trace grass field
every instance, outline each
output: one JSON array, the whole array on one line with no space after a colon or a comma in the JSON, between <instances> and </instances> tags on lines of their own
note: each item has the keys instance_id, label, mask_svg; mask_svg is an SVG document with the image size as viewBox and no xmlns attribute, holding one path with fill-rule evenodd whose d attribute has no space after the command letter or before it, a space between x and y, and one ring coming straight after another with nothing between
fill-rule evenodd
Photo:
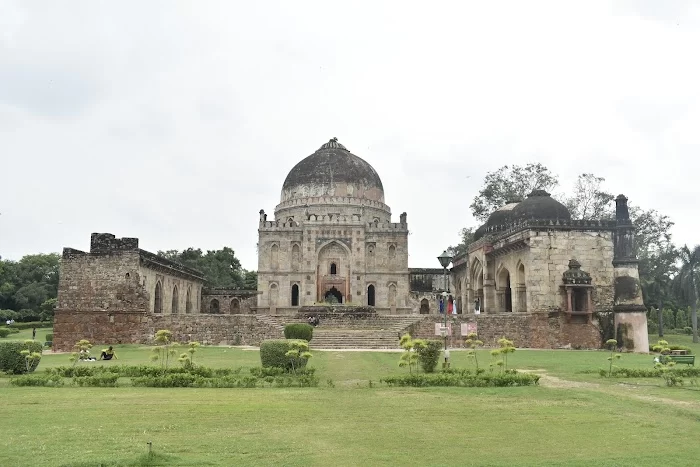
<instances>
[{"instance_id":1,"label":"grass field","mask_svg":"<svg viewBox=\"0 0 700 467\"><path fill-rule=\"evenodd\" d=\"M9 385L9 377L0 378L3 407L0 437L3 441L0 465L94 466L139 465L532 465L675 465L698 465L700 454L700 387L666 388L661 380L617 380L598 377L597 370L607 365L606 352L519 350L509 357L509 365L522 370L536 371L543 375L542 384L536 387L492 389L478 388L388 388L378 384L380 377L407 372L397 366L399 353L377 352L315 352L311 362L322 382L318 388L199 389L105 388L18 388ZM259 367L258 351L207 346L197 353L194 361L212 367ZM118 364L148 364L150 349L139 346L117 346ZM624 354L619 366L650 368L652 356ZM68 355L46 353L37 371L68 364ZM471 365L464 352L452 352L453 366L465 368ZM670 342L693 346L696 355L700 350L687 336L667 336ZM154 457L145 456L148 441L153 442ZM482 364L489 362L488 350L480 353ZM89 365L109 365L115 362L96 362ZM36 335L43 340L43 330Z\"/></svg>"}]
</instances>

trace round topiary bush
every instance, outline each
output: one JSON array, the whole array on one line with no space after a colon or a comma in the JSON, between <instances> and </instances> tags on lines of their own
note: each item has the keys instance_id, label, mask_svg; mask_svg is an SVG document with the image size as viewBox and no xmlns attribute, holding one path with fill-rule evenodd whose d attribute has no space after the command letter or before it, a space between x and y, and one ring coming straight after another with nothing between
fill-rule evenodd
<instances>
[{"instance_id":1,"label":"round topiary bush","mask_svg":"<svg viewBox=\"0 0 700 467\"><path fill-rule=\"evenodd\" d=\"M286 339L300 339L305 340L309 343L312 339L313 333L313 326L305 323L292 323L286 325L284 329L284 335Z\"/></svg>"},{"instance_id":2,"label":"round topiary bush","mask_svg":"<svg viewBox=\"0 0 700 467\"><path fill-rule=\"evenodd\" d=\"M425 342L426 346L418 349L418 362L426 373L430 373L434 372L437 366L441 351L442 351L443 343L438 340L429 340Z\"/></svg>"},{"instance_id":3,"label":"round topiary bush","mask_svg":"<svg viewBox=\"0 0 700 467\"><path fill-rule=\"evenodd\" d=\"M42 346L39 342L31 341L9 341L7 342L0 342L0 370L10 374L21 374L34 371L39 363L39 359L32 361L28 371L25 357L20 353L24 350L29 350L30 353L42 353Z\"/></svg>"},{"instance_id":4,"label":"round topiary bush","mask_svg":"<svg viewBox=\"0 0 700 467\"><path fill-rule=\"evenodd\" d=\"M0 327L0 338L4 338L8 336L11 332L10 329L2 327Z\"/></svg>"},{"instance_id":5,"label":"round topiary bush","mask_svg":"<svg viewBox=\"0 0 700 467\"><path fill-rule=\"evenodd\" d=\"M281 368L287 371L292 370L292 359L285 354L291 349L291 344L301 339L277 339L273 340L266 340L261 343L260 348L261 367L270 367ZM294 368L298 369L305 367L307 360L299 358L294 360Z\"/></svg>"}]
</instances>

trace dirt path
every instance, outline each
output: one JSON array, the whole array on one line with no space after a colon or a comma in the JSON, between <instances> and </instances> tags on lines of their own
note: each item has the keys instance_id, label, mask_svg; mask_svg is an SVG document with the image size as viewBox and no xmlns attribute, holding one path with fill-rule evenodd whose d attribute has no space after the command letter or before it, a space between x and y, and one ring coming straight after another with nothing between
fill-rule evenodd
<instances>
[{"instance_id":1,"label":"dirt path","mask_svg":"<svg viewBox=\"0 0 700 467\"><path fill-rule=\"evenodd\" d=\"M575 381L567 380L547 374L546 370L541 369L535 370L519 370L524 372L538 374L540 377L539 384L544 387L559 389L586 389L611 395L615 395L622 396L646 402L659 403L678 407L700 409L700 402L685 401L634 393L641 387L634 384L620 383L615 386L608 386L597 383Z\"/></svg>"}]
</instances>

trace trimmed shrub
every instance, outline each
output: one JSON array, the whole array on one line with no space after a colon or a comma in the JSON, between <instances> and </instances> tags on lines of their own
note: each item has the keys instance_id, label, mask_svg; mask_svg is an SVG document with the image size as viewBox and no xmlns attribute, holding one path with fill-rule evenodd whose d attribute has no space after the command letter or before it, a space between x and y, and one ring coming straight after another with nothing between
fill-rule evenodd
<instances>
[{"instance_id":1,"label":"trimmed shrub","mask_svg":"<svg viewBox=\"0 0 700 467\"><path fill-rule=\"evenodd\" d=\"M285 340L277 339L275 340L266 340L261 343L260 348L260 355L262 367L269 367L282 368L286 371L291 371L293 367L298 369L305 367L307 360L302 358L296 358L292 367L292 359L285 354L292 349L291 344L296 340L289 339Z\"/></svg>"},{"instance_id":2,"label":"trimmed shrub","mask_svg":"<svg viewBox=\"0 0 700 467\"><path fill-rule=\"evenodd\" d=\"M22 374L27 373L27 366L25 357L20 353L24 350L29 350L30 353L37 353L41 354L43 346L39 342L29 341L25 342L19 341L8 341L6 342L0 342L0 370L10 374ZM39 364L39 360L34 360L29 367L29 372L33 372Z\"/></svg>"},{"instance_id":3,"label":"trimmed shrub","mask_svg":"<svg viewBox=\"0 0 700 467\"><path fill-rule=\"evenodd\" d=\"M443 344L441 341L435 340L429 340L425 342L426 346L422 348L422 346L417 349L418 357L418 361L422 369L427 373L433 373L437 367Z\"/></svg>"},{"instance_id":4,"label":"trimmed shrub","mask_svg":"<svg viewBox=\"0 0 700 467\"><path fill-rule=\"evenodd\" d=\"M64 382L61 377L54 375L43 374L45 375L23 375L10 379L10 384L16 386L31 386L54 387L63 386Z\"/></svg>"},{"instance_id":5,"label":"trimmed shrub","mask_svg":"<svg viewBox=\"0 0 700 467\"><path fill-rule=\"evenodd\" d=\"M104 373L91 376L83 376L74 378L74 383L82 387L84 386L89 387L117 387L117 380L120 376L118 374Z\"/></svg>"},{"instance_id":6,"label":"trimmed shrub","mask_svg":"<svg viewBox=\"0 0 700 467\"><path fill-rule=\"evenodd\" d=\"M0 327L0 338L4 338L8 336L11 332L10 329L2 327Z\"/></svg>"},{"instance_id":7,"label":"trimmed shrub","mask_svg":"<svg viewBox=\"0 0 700 467\"><path fill-rule=\"evenodd\" d=\"M527 386L538 384L540 376L529 373L522 373L512 372L493 374L472 374L468 372L441 372L433 375L423 374L413 374L383 378L381 381L385 383L389 386L408 387L447 387L451 386L468 387L504 387Z\"/></svg>"},{"instance_id":8,"label":"trimmed shrub","mask_svg":"<svg viewBox=\"0 0 700 467\"><path fill-rule=\"evenodd\" d=\"M309 343L312 339L313 333L313 326L305 323L292 323L286 325L284 329L284 335L285 339L298 339L305 340Z\"/></svg>"},{"instance_id":9,"label":"trimmed shrub","mask_svg":"<svg viewBox=\"0 0 700 467\"><path fill-rule=\"evenodd\" d=\"M45 341L48 342L52 342L53 340L53 333L47 333L45 336Z\"/></svg>"}]
</instances>

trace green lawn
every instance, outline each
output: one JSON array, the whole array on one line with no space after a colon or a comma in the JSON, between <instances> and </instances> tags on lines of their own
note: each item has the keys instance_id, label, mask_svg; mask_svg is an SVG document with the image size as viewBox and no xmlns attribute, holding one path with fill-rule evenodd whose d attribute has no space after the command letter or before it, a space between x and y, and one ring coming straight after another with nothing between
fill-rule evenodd
<instances>
[{"instance_id":1,"label":"green lawn","mask_svg":"<svg viewBox=\"0 0 700 467\"><path fill-rule=\"evenodd\" d=\"M0 378L0 389L4 404L0 435L4 445L0 465L83 465L320 465L630 465L697 465L700 454L700 391L699 387L666 388L660 380L610 380L597 376L597 369L606 366L606 352L519 350L509 356L509 366L558 377L558 384L506 389L462 388L388 388L377 384L382 376L407 372L397 366L399 353L373 352L315 352L311 362L322 382L318 388L210 389L92 388L17 388L9 385L7 377ZM258 351L206 346L196 353L195 361L213 367L259 366ZM143 364L150 362L148 346L116 346L118 362L81 363L86 365ZM624 354L619 366L651 368L652 356ZM46 354L37 370L69 364L68 354ZM454 367L473 366L464 352L452 352ZM688 336L666 336L671 343L690 345ZM149 464L144 457L149 440L156 455ZM482 365L488 365L488 350L479 353ZM692 345L697 355L700 346Z\"/></svg>"}]
</instances>

